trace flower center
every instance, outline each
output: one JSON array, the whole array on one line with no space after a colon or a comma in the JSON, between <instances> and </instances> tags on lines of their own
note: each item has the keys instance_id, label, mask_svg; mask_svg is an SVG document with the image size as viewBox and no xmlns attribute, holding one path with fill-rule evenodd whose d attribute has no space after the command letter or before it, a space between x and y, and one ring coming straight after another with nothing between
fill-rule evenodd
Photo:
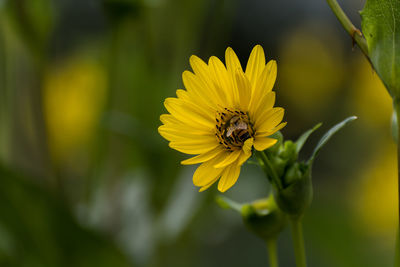
<instances>
[{"instance_id":1,"label":"flower center","mask_svg":"<svg viewBox=\"0 0 400 267\"><path fill-rule=\"evenodd\" d=\"M224 145L226 149L232 150L236 148L241 148L246 140L252 137L254 132L253 130L247 114L241 111L237 110L232 110L225 108L223 112L217 112L216 117L216 135L218 139L220 144Z\"/></svg>"}]
</instances>

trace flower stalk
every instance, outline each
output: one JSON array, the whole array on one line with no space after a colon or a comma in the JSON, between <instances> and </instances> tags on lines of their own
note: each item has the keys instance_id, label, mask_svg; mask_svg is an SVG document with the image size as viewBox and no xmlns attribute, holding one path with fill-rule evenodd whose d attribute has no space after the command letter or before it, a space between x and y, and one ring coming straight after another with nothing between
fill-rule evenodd
<instances>
[{"instance_id":1,"label":"flower stalk","mask_svg":"<svg viewBox=\"0 0 400 267\"><path fill-rule=\"evenodd\" d=\"M277 248L277 242L276 238L272 238L267 240L266 239L266 243L269 259L269 266L272 267L279 267L278 261Z\"/></svg>"},{"instance_id":2,"label":"flower stalk","mask_svg":"<svg viewBox=\"0 0 400 267\"><path fill-rule=\"evenodd\" d=\"M264 151L257 151L256 154L258 160L263 170L271 180L271 183L279 189L283 189L282 183L271 162L268 157Z\"/></svg>"},{"instance_id":3,"label":"flower stalk","mask_svg":"<svg viewBox=\"0 0 400 267\"><path fill-rule=\"evenodd\" d=\"M399 143L400 131L399 121L400 115L400 99L398 98L394 98L393 104L394 112L396 113L397 119L397 151L398 171L398 181L397 179L398 187L398 211L397 218L398 216L398 221L400 224L400 141ZM398 224L396 240L395 262L395 267L400 267L400 237L400 225Z\"/></svg>"},{"instance_id":4,"label":"flower stalk","mask_svg":"<svg viewBox=\"0 0 400 267\"><path fill-rule=\"evenodd\" d=\"M333 12L336 16L343 27L350 35L355 43L359 46L361 50L368 60L369 60L367 43L360 30L353 25L355 24L353 24L337 2L336 0L326 0Z\"/></svg>"},{"instance_id":5,"label":"flower stalk","mask_svg":"<svg viewBox=\"0 0 400 267\"><path fill-rule=\"evenodd\" d=\"M306 267L306 259L304 243L302 228L301 219L292 219L291 222L291 226L293 242L295 255L296 265L298 267Z\"/></svg>"}]
</instances>

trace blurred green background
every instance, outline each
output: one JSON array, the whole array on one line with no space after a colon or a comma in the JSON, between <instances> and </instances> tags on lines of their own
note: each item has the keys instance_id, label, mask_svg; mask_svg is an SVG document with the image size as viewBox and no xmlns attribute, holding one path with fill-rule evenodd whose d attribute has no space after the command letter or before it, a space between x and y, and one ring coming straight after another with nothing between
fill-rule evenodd
<instances>
[{"instance_id":1,"label":"blurred green background","mask_svg":"<svg viewBox=\"0 0 400 267\"><path fill-rule=\"evenodd\" d=\"M313 203L304 218L305 240L309 266L392 266L396 218L396 163L395 150L390 134L391 100L378 78L357 48L352 49L352 43L324 1L207 0L203 1L169 0L0 0L0 266L114 266L171 266L175 267L232 266L268 266L264 242L246 231L239 216L231 211L221 210L214 201L217 191L215 186L200 194L190 180L196 166L180 166L179 161L188 157L168 148L167 142L158 135L159 115L165 113L162 100L175 94L175 89L182 88L181 73L190 68L188 62L190 55L195 54L206 60L213 55L223 58L226 47L231 45L244 65L253 46L260 43L264 48L268 59L276 59L278 63L278 79L275 87L278 105L286 108L284 137L294 139L318 122L325 123L306 145L304 157L308 156L319 137L332 125L350 115L357 115L359 119L341 132L324 148L314 165L313 176L315 194ZM238 183L226 193L227 197L243 202L266 196L270 189L261 171L254 165L245 165ZM287 229L279 238L279 256L282 266L295 266L290 233ZM343 7L358 26L360 20L357 11L362 8L364 0L344 1Z\"/></svg>"}]
</instances>

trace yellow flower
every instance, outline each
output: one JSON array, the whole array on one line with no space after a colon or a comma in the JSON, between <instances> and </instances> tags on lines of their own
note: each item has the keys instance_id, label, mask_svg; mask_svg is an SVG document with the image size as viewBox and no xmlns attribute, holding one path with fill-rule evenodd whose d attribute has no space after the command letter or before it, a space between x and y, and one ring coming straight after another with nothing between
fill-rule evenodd
<instances>
[{"instance_id":1,"label":"yellow flower","mask_svg":"<svg viewBox=\"0 0 400 267\"><path fill-rule=\"evenodd\" d=\"M266 64L263 48L258 44L252 51L244 73L236 55L231 48L227 48L225 55L226 67L216 56L209 59L208 65L196 56L191 56L190 64L194 72L184 71L182 77L186 90L176 90L177 98L166 98L164 105L170 114L163 114L160 118L163 124L158 129L159 133L170 142L169 146L177 151L198 156L180 162L184 164L201 164L194 173L193 180L194 185L201 187L199 191L204 191L219 179L218 190L224 192L233 186L239 177L241 165L251 156L252 148L261 151L273 146L278 140L267 137L284 127L287 123L281 123L285 109L273 107L275 102L275 93L272 89L276 79L277 71L276 61L272 60Z\"/></svg>"}]
</instances>

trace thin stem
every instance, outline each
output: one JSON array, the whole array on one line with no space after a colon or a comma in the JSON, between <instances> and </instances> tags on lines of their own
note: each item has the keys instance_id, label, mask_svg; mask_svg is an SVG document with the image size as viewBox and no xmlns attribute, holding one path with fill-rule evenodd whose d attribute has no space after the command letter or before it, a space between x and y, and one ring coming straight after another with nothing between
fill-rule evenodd
<instances>
[{"instance_id":1,"label":"thin stem","mask_svg":"<svg viewBox=\"0 0 400 267\"><path fill-rule=\"evenodd\" d=\"M274 167L267 156L264 151L257 151L256 155L258 159L261 164L261 166L266 174L270 177L275 185L276 187L277 185L278 189L282 189L282 184L276 171Z\"/></svg>"},{"instance_id":2,"label":"thin stem","mask_svg":"<svg viewBox=\"0 0 400 267\"><path fill-rule=\"evenodd\" d=\"M397 231L396 245L395 250L396 248L395 255L395 261L394 266L396 267L400 267L400 230Z\"/></svg>"},{"instance_id":3,"label":"thin stem","mask_svg":"<svg viewBox=\"0 0 400 267\"><path fill-rule=\"evenodd\" d=\"M269 259L269 266L272 267L277 267L279 266L278 262L277 247L277 240L274 238L270 239L269 238L266 242Z\"/></svg>"},{"instance_id":4,"label":"thin stem","mask_svg":"<svg viewBox=\"0 0 400 267\"><path fill-rule=\"evenodd\" d=\"M398 169L398 181L397 179L398 187L398 212L397 216L398 218L398 223L399 225L400 221L400 99L396 98L395 97L393 104L394 111L396 112L397 120L397 149ZM396 236L397 235L396 239L397 241L395 255L395 267L400 267L400 226L398 225Z\"/></svg>"},{"instance_id":5,"label":"thin stem","mask_svg":"<svg viewBox=\"0 0 400 267\"><path fill-rule=\"evenodd\" d=\"M344 12L336 0L326 0L328 4L331 8L333 12L336 16L344 28L350 35L360 48L363 53L367 58L369 61L368 51L368 47L366 41L361 32L359 29L357 29Z\"/></svg>"},{"instance_id":6,"label":"thin stem","mask_svg":"<svg viewBox=\"0 0 400 267\"><path fill-rule=\"evenodd\" d=\"M304 244L304 243L301 220L299 219L292 219L291 222L291 226L293 242L294 249L296 262L296 266L299 267L306 267L306 260Z\"/></svg>"}]
</instances>

